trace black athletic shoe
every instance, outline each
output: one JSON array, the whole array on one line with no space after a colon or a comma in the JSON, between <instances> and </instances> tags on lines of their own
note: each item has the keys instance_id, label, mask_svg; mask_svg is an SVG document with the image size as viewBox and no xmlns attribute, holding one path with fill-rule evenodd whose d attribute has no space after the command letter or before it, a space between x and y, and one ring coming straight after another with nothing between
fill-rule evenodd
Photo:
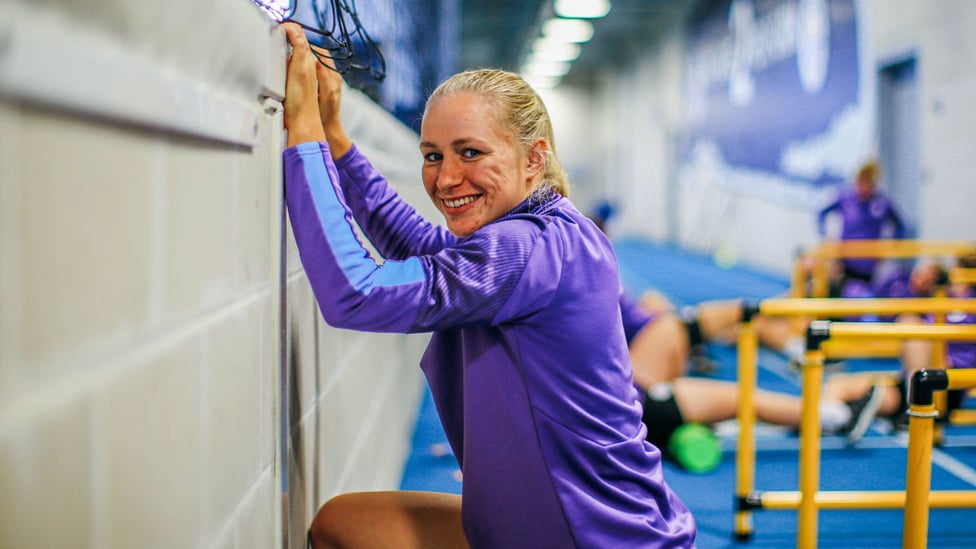
<instances>
[{"instance_id":1,"label":"black athletic shoe","mask_svg":"<svg viewBox=\"0 0 976 549\"><path fill-rule=\"evenodd\" d=\"M824 365L823 367L824 373L835 373L841 371L846 370L848 364L842 359L832 358L824 359ZM802 373L804 364L802 358L789 358L787 362L789 368L796 373Z\"/></svg>"},{"instance_id":2,"label":"black athletic shoe","mask_svg":"<svg viewBox=\"0 0 976 549\"><path fill-rule=\"evenodd\" d=\"M907 432L909 428L909 416L906 411L902 411L898 413L898 414L891 418L892 428L896 432Z\"/></svg>"},{"instance_id":3,"label":"black athletic shoe","mask_svg":"<svg viewBox=\"0 0 976 549\"><path fill-rule=\"evenodd\" d=\"M859 398L846 403L850 408L853 416L847 426L842 430L846 432L846 443L852 445L861 440L877 415L878 410L880 406L884 395L879 386L876 385L871 387L865 395Z\"/></svg>"}]
</instances>

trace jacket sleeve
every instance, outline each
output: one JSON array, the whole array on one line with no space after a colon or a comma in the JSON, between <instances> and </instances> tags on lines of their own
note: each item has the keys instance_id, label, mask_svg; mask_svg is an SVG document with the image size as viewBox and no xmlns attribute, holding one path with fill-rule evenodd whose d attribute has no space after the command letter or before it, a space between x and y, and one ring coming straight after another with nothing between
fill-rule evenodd
<instances>
[{"instance_id":1,"label":"jacket sleeve","mask_svg":"<svg viewBox=\"0 0 976 549\"><path fill-rule=\"evenodd\" d=\"M457 239L444 228L427 221L392 189L379 171L375 169L366 157L355 146L335 163L340 185L348 205L367 238L385 258L404 259L411 256L432 254L455 243Z\"/></svg>"},{"instance_id":2,"label":"jacket sleeve","mask_svg":"<svg viewBox=\"0 0 976 549\"><path fill-rule=\"evenodd\" d=\"M817 215L817 229L818 233L821 237L825 236L825 224L827 216L833 211L840 207L841 198L838 197L822 208L819 211Z\"/></svg>"},{"instance_id":3,"label":"jacket sleeve","mask_svg":"<svg viewBox=\"0 0 976 549\"><path fill-rule=\"evenodd\" d=\"M888 218L893 226L893 238L899 239L907 237L907 228L902 218L893 202L889 198L888 203Z\"/></svg>"},{"instance_id":4,"label":"jacket sleeve","mask_svg":"<svg viewBox=\"0 0 976 549\"><path fill-rule=\"evenodd\" d=\"M632 342L633 338L639 333L644 326L654 319L655 315L650 314L640 308L638 303L621 289L620 298L620 306L623 325L626 338L628 344Z\"/></svg>"},{"instance_id":5,"label":"jacket sleeve","mask_svg":"<svg viewBox=\"0 0 976 549\"><path fill-rule=\"evenodd\" d=\"M356 236L353 217L338 182L338 176L326 143L304 143L284 150L284 163L287 206L300 256L323 316L329 324L337 327L370 331L409 333L502 322L509 317L499 314L507 304L514 316L523 314L541 301L510 304L512 295L530 264L535 261L555 262L549 255L537 253L553 247L535 246L544 229L537 222L517 219L484 227L473 235L431 255L414 256L377 263ZM538 296L553 290L559 281L545 279Z\"/></svg>"}]
</instances>

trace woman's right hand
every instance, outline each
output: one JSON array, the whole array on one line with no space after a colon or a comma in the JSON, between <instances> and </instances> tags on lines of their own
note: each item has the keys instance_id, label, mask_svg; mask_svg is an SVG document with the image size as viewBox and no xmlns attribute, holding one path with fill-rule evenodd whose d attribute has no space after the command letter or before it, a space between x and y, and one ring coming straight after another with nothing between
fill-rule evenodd
<instances>
[{"instance_id":1,"label":"woman's right hand","mask_svg":"<svg viewBox=\"0 0 976 549\"><path fill-rule=\"evenodd\" d=\"M321 53L318 58L320 62L316 64L316 77L318 84L318 102L322 126L332 153L333 159L337 159L343 155L351 148L352 144L345 132L341 122L341 99L343 84L343 77L335 70L335 64L328 51L316 48L316 51Z\"/></svg>"}]
</instances>

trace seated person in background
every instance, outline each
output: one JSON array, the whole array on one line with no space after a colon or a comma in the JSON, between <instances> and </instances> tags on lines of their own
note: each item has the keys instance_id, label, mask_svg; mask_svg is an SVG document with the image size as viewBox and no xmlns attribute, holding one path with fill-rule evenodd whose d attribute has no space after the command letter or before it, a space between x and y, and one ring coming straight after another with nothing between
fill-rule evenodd
<instances>
[{"instance_id":1,"label":"seated person in background","mask_svg":"<svg viewBox=\"0 0 976 549\"><path fill-rule=\"evenodd\" d=\"M891 374L857 373L832 375L826 381L820 406L821 426L825 434L843 434L850 445L859 441L877 416L885 417L897 425L907 408L907 394L905 382L918 369L931 367L932 342L927 340L909 340L904 343L901 354L902 371ZM644 392L644 420L648 428L648 439L660 448L667 448L669 437L684 423L712 424L737 417L739 388L736 382L701 378L682 377L650 385L641 385L639 380L651 378L641 372L655 366L634 353L635 342L631 340L632 360L635 370L635 380ZM800 423L802 402L800 396L757 389L755 396L756 412L759 420L767 423L795 427ZM961 368L976 367L976 341L970 342L955 342L947 344L946 367ZM948 290L951 297L976 297L976 293L970 285L954 285ZM976 315L958 313L946 315L949 323L976 323ZM961 405L962 393L957 391L949 400L949 410ZM932 321L913 315L900 315L898 322ZM961 267L976 266L976 256L960 259ZM931 267L926 266L918 272L929 272Z\"/></svg>"},{"instance_id":2,"label":"seated person in background","mask_svg":"<svg viewBox=\"0 0 976 549\"><path fill-rule=\"evenodd\" d=\"M819 234L826 240L874 240L888 238L905 238L906 228L901 217L890 198L878 189L879 168L875 162L868 162L859 169L852 186L842 188L834 199L817 213L817 226ZM863 284L872 284L878 260L870 258L852 258L843 260L831 268L831 296L852 297L843 295L845 285L856 280ZM828 231L828 219L837 219L838 223L831 223Z\"/></svg>"},{"instance_id":3,"label":"seated person in background","mask_svg":"<svg viewBox=\"0 0 976 549\"><path fill-rule=\"evenodd\" d=\"M661 293L652 290L642 293L639 303L640 308L651 314L673 313L684 322L693 346L701 345L708 342L713 342L730 345L735 343L742 319L743 299L711 300L678 309ZM793 335L786 317L765 317L757 314L752 320L760 343L770 349L784 353L789 357L802 356L805 344L802 336Z\"/></svg>"},{"instance_id":4,"label":"seated person in background","mask_svg":"<svg viewBox=\"0 0 976 549\"><path fill-rule=\"evenodd\" d=\"M920 258L909 268L898 265L886 271L880 270L871 288L871 297L907 298L920 297L930 297L934 294L936 286L945 285L948 280L947 270L937 262L924 258Z\"/></svg>"},{"instance_id":5,"label":"seated person in background","mask_svg":"<svg viewBox=\"0 0 976 549\"><path fill-rule=\"evenodd\" d=\"M688 329L675 314L666 310L650 313L632 300L621 300L622 315L634 371L634 383L643 395L644 416L648 440L663 451L667 450L670 437L682 425L689 422L711 424L737 417L738 387L737 382L685 376L688 357ZM849 390L842 382L828 382L821 411L824 432L850 432L862 410L870 400L862 390ZM757 390L755 398L758 420L777 425L798 426L801 415L801 399L796 395ZM739 312L733 321L732 303L723 306L715 318L705 314L699 332L710 333L727 327L726 321L735 322L741 317L741 304L737 304ZM651 307L661 307L665 302L657 302ZM664 299L658 294L654 299Z\"/></svg>"},{"instance_id":6,"label":"seated person in background","mask_svg":"<svg viewBox=\"0 0 976 549\"><path fill-rule=\"evenodd\" d=\"M704 319L690 316L682 318L661 294L645 295L639 304L625 294L621 298L621 312L634 370L634 381L640 387L648 387L656 383L673 379L688 374L690 370L699 373L710 373L715 367L705 356L702 349L705 342L718 337L721 330L727 329L724 318L713 322L711 316Z\"/></svg>"},{"instance_id":7,"label":"seated person in background","mask_svg":"<svg viewBox=\"0 0 976 549\"><path fill-rule=\"evenodd\" d=\"M877 269L875 278L869 289L864 289L862 294L850 296L852 297L875 298L916 298L933 297L936 293L936 288L945 287L948 282L948 272L940 263L924 258L920 258L914 262L909 268L902 263L891 262ZM872 314L865 314L854 318L844 319L854 321L877 321L892 322L896 317L882 317Z\"/></svg>"},{"instance_id":8,"label":"seated person in background","mask_svg":"<svg viewBox=\"0 0 976 549\"><path fill-rule=\"evenodd\" d=\"M742 316L742 299L705 301L693 306L681 308L677 315L687 326L692 347L692 360L696 356L695 345L710 341L732 345L737 338ZM947 280L946 270L936 262L921 258L912 268L897 267L879 275L875 285L851 298L886 298L931 297L937 285L944 284ZM753 319L753 326L763 346L783 354L793 363L801 361L805 350L805 337L794 332L787 317L755 315ZM674 306L664 295L654 291L647 291L641 297L638 305L652 315L676 310ZM843 319L851 321L893 321L891 317L883 319L870 313L856 317ZM700 356L704 351L697 351Z\"/></svg>"},{"instance_id":9,"label":"seated person in background","mask_svg":"<svg viewBox=\"0 0 976 549\"><path fill-rule=\"evenodd\" d=\"M891 419L898 425L907 422L906 410L908 405L907 394L907 382L915 372L924 368L933 368L931 362L934 342L930 340L905 340L901 354L902 366L902 375L898 376L894 385L886 385L876 389L882 392L876 414ZM976 367L976 341L972 342L946 342L945 363L942 367L949 368L969 368ZM953 284L948 287L947 297L964 298L976 298L976 288L966 284ZM958 311L947 314L945 320L946 324L976 324L976 315ZM933 323L932 315L903 314L898 317L897 322L916 323ZM954 390L948 392L948 411L960 407L965 392L960 390ZM976 268L976 254L959 258L958 265L964 268ZM932 272L934 263L924 268L926 272ZM937 276L945 277L945 271L936 266L940 272Z\"/></svg>"}]
</instances>

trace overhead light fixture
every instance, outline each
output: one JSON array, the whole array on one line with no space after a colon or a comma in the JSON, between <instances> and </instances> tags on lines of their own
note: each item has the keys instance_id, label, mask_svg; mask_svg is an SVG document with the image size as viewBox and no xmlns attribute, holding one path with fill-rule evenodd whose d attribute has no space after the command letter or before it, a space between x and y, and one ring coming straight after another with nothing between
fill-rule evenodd
<instances>
[{"instance_id":1,"label":"overhead light fixture","mask_svg":"<svg viewBox=\"0 0 976 549\"><path fill-rule=\"evenodd\" d=\"M580 43L589 41L593 35L593 26L589 21L582 19L575 19L553 18L546 21L543 25L543 36L565 42L571 42Z\"/></svg>"},{"instance_id":2,"label":"overhead light fixture","mask_svg":"<svg viewBox=\"0 0 976 549\"><path fill-rule=\"evenodd\" d=\"M558 86L561 81L561 77L556 76L529 74L524 74L523 77L526 82L536 90L552 89Z\"/></svg>"},{"instance_id":3,"label":"overhead light fixture","mask_svg":"<svg viewBox=\"0 0 976 549\"><path fill-rule=\"evenodd\" d=\"M555 0L554 9L557 15L567 18L598 18L606 16L610 12L611 4L609 0Z\"/></svg>"},{"instance_id":4,"label":"overhead light fixture","mask_svg":"<svg viewBox=\"0 0 976 549\"><path fill-rule=\"evenodd\" d=\"M524 74L546 76L554 76L561 77L568 73L572 63L561 61L549 61L535 60L529 59L522 71Z\"/></svg>"},{"instance_id":5,"label":"overhead light fixture","mask_svg":"<svg viewBox=\"0 0 976 549\"><path fill-rule=\"evenodd\" d=\"M297 2L290 0L251 0L257 5L265 11L270 17L279 22L289 18L294 14Z\"/></svg>"},{"instance_id":6,"label":"overhead light fixture","mask_svg":"<svg viewBox=\"0 0 976 549\"><path fill-rule=\"evenodd\" d=\"M572 42L564 42L544 37L540 37L534 41L532 49L532 56L536 59L550 61L572 61L578 58L581 52L579 44Z\"/></svg>"}]
</instances>

